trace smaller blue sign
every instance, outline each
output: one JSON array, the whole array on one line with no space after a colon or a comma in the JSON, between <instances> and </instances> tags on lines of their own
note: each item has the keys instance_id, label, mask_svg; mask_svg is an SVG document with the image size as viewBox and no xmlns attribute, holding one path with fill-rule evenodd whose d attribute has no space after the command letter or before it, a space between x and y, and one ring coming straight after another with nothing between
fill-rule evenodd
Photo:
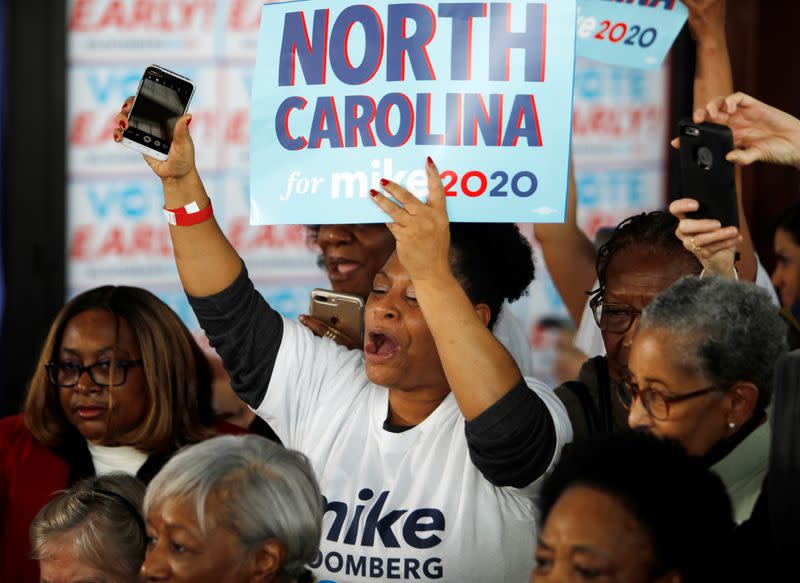
<instances>
[{"instance_id":1,"label":"smaller blue sign","mask_svg":"<svg viewBox=\"0 0 800 583\"><path fill-rule=\"evenodd\" d=\"M618 66L652 70L660 67L688 18L688 11L684 4L676 0L578 0L577 9L576 52L578 56Z\"/></svg>"}]
</instances>

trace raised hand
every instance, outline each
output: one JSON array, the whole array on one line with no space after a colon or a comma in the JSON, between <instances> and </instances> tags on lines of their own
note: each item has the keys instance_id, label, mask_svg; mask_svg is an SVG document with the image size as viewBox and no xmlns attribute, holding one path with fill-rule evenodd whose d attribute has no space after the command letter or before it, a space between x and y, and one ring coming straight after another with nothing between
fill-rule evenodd
<instances>
[{"instance_id":1,"label":"raised hand","mask_svg":"<svg viewBox=\"0 0 800 583\"><path fill-rule=\"evenodd\" d=\"M706 42L715 41L725 41L725 18L726 0L682 0L688 10L688 22L690 30L697 43L701 44Z\"/></svg>"},{"instance_id":2,"label":"raised hand","mask_svg":"<svg viewBox=\"0 0 800 583\"><path fill-rule=\"evenodd\" d=\"M676 235L682 242L685 248L694 254L703 266L705 271L705 275L718 275L731 278L735 277L734 269L736 246L743 241L738 229L732 226L722 227L719 221L711 219L691 219L686 217L686 213L698 210L699 204L694 199L684 198L672 202L669 207L669 212L679 219L679 225L676 231Z\"/></svg>"},{"instance_id":3,"label":"raised hand","mask_svg":"<svg viewBox=\"0 0 800 583\"><path fill-rule=\"evenodd\" d=\"M703 108L696 110L693 116L695 123L706 121L727 125L732 129L734 137L734 150L728 154L727 160L740 165L748 165L757 161L794 166L800 169L800 120L778 109L768 105L744 93L739 92L728 96L714 98Z\"/></svg>"},{"instance_id":4,"label":"raised hand","mask_svg":"<svg viewBox=\"0 0 800 583\"><path fill-rule=\"evenodd\" d=\"M432 160L428 157L426 166L429 191L428 202L422 202L402 186L387 180L382 180L383 189L401 204L398 204L377 191L372 190L371 194L375 203L392 218L393 222L386 224L396 239L396 251L399 259L413 281L429 280L441 277L450 273L449 255L450 237L445 195L440 175Z\"/></svg>"},{"instance_id":5,"label":"raised hand","mask_svg":"<svg viewBox=\"0 0 800 583\"><path fill-rule=\"evenodd\" d=\"M192 118L191 114L187 114L178 119L175 126L173 140L166 161L161 161L146 155L143 156L156 175L163 180L175 180L185 177L195 171L195 153L193 141L189 133L188 128ZM128 117L135 97L129 97L124 103L116 118L117 124L114 133L114 140L120 143L124 131L128 126Z\"/></svg>"}]
</instances>

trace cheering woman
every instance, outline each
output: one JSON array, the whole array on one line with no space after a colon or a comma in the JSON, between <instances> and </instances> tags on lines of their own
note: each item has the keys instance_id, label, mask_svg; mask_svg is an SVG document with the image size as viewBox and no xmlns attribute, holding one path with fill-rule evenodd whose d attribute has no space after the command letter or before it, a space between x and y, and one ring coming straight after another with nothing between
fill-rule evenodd
<instances>
[{"instance_id":1,"label":"cheering woman","mask_svg":"<svg viewBox=\"0 0 800 583\"><path fill-rule=\"evenodd\" d=\"M168 161L146 160L162 180L167 208L179 208L195 201L206 219L191 225L170 227L179 274L196 314L230 374L234 389L273 427L285 445L308 455L324 496L321 553L310 566L319 579L340 582L398 578L471 582L527 580L533 567L532 552L537 531L532 498L538 481L572 433L562 405L540 381L522 378L518 366L490 331L502 301L521 295L533 276L530 248L513 225L449 225L441 177L430 158L426 165L430 194L426 204L395 183L383 181L384 188L401 206L374 190L373 200L389 215L397 250L375 277L366 307L364 352L350 351L277 314L255 290L239 257L209 213L210 202L194 165L194 151L185 116L178 121Z\"/></svg>"}]
</instances>

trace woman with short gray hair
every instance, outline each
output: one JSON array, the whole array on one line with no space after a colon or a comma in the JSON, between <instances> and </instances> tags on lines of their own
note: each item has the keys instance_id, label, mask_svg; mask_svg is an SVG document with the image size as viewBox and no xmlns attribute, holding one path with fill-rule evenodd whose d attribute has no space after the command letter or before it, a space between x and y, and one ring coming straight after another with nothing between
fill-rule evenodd
<instances>
[{"instance_id":1,"label":"woman with short gray hair","mask_svg":"<svg viewBox=\"0 0 800 583\"><path fill-rule=\"evenodd\" d=\"M732 501L737 523L748 518L757 499L768 464L770 429L766 411L771 399L775 361L787 351L786 326L767 293L754 285L716 277L685 277L663 292L644 311L630 350L629 381L620 385L620 396L629 409L629 427L679 441L690 454L704 457L711 469L720 476Z\"/></svg>"},{"instance_id":2,"label":"woman with short gray hair","mask_svg":"<svg viewBox=\"0 0 800 583\"><path fill-rule=\"evenodd\" d=\"M146 581L253 583L308 581L305 565L317 557L321 533L322 497L313 472L305 456L255 435L218 437L184 449L170 460L148 486L144 503L149 545L141 571Z\"/></svg>"},{"instance_id":3,"label":"woman with short gray hair","mask_svg":"<svg viewBox=\"0 0 800 583\"><path fill-rule=\"evenodd\" d=\"M146 541L145 527L141 511L145 488L139 480L127 474L108 474L101 477L85 479L63 492L39 511L30 528L32 557L40 562L41 581L48 582L81 580L96 583L126 583L136 580L145 553Z\"/></svg>"}]
</instances>

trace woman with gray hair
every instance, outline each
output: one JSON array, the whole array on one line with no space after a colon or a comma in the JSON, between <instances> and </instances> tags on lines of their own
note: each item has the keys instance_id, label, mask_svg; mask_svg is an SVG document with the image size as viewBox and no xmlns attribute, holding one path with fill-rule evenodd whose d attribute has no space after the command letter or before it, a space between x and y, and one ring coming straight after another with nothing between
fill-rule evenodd
<instances>
[{"instance_id":1,"label":"woman with gray hair","mask_svg":"<svg viewBox=\"0 0 800 583\"><path fill-rule=\"evenodd\" d=\"M313 472L305 456L255 435L218 437L184 449L172 458L148 485L144 503L149 542L141 572L146 581L253 583L310 581L304 566L317 557L321 533L322 497Z\"/></svg>"},{"instance_id":2,"label":"woman with gray hair","mask_svg":"<svg viewBox=\"0 0 800 583\"><path fill-rule=\"evenodd\" d=\"M628 421L631 428L679 441L691 455L701 456L725 484L732 501L737 523L749 517L756 501L768 466L770 430L766 412L771 398L775 362L787 349L786 326L767 293L754 285L716 277L703 278L685 277L660 294L644 311L631 348L629 381L620 385L620 398L630 410Z\"/></svg>"},{"instance_id":3,"label":"woman with gray hair","mask_svg":"<svg viewBox=\"0 0 800 583\"><path fill-rule=\"evenodd\" d=\"M42 582L76 581L96 583L126 583L137 580L139 569L145 553L146 541L145 527L141 511L145 488L139 480L127 474L108 474L101 477L85 479L63 492L39 511L30 528L30 538L33 558L39 561Z\"/></svg>"}]
</instances>

